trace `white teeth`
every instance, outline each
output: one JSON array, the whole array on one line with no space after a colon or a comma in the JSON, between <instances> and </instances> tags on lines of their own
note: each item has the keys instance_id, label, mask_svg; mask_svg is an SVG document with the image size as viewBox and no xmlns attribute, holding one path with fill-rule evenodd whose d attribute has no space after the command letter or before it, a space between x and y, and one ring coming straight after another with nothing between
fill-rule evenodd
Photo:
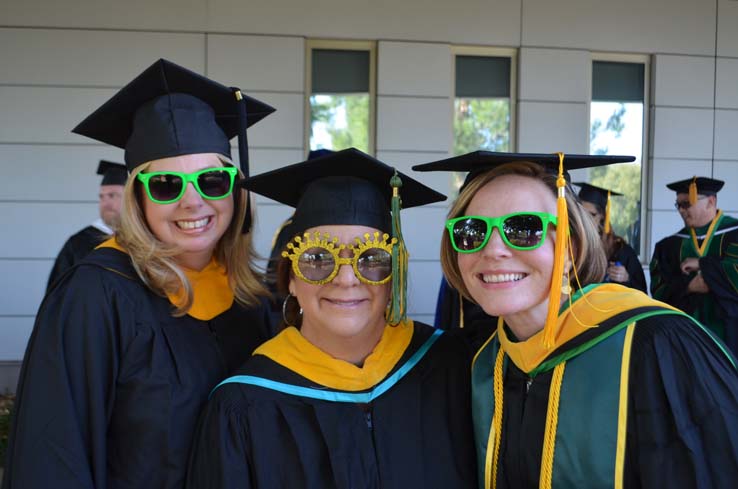
<instances>
[{"instance_id":1,"label":"white teeth","mask_svg":"<svg viewBox=\"0 0 738 489\"><path fill-rule=\"evenodd\" d=\"M525 274L519 273L508 273L506 274L482 275L482 280L486 283L499 283L517 281L523 279L525 276Z\"/></svg>"},{"instance_id":2,"label":"white teeth","mask_svg":"<svg viewBox=\"0 0 738 489\"><path fill-rule=\"evenodd\" d=\"M182 229L186 230L190 230L199 228L203 227L208 224L210 218L207 217L202 219L194 221L176 221L177 226Z\"/></svg>"}]
</instances>

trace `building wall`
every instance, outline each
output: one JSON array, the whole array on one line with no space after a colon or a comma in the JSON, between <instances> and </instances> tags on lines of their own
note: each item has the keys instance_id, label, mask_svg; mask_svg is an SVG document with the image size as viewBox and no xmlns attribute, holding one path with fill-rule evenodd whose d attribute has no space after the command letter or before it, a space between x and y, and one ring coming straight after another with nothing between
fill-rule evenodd
<instances>
[{"instance_id":1,"label":"building wall","mask_svg":"<svg viewBox=\"0 0 738 489\"><path fill-rule=\"evenodd\" d=\"M519 48L517 146L520 151L588 152L590 82L592 53L630 53L651 55L650 136L646 166L648 248L681 225L665 182L700 174L727 180L719 205L729 211L738 211L738 31L738 0L625 0L615 3L586 0L420 0L388 1L325 0L308 5L298 0L265 3L230 0L134 0L127 2L91 0L4 0L0 6L0 194L0 388L12 388L53 259L67 237L96 218L98 177L93 173L100 158L122 161L122 151L69 133L72 127L157 58L165 57L272 104L279 110L249 131L253 174L302 160L305 154L305 47L307 38L377 40L377 105L376 153L378 158L409 172L411 165L447 156L452 146L453 45L472 45ZM432 322L440 271L438 249L446 203L404 212L405 233L411 253L411 317ZM267 256L272 235L291 210L259 197L255 238L258 250ZM423 173L417 177L443 192L449 189L448 175Z\"/></svg>"}]
</instances>

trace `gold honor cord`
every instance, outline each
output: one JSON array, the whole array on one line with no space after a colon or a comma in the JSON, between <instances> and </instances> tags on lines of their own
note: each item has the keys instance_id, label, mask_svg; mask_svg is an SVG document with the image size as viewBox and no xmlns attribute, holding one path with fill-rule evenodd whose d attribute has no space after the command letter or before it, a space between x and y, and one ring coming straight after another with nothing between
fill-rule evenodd
<instances>
[{"instance_id":1,"label":"gold honor cord","mask_svg":"<svg viewBox=\"0 0 738 489\"><path fill-rule=\"evenodd\" d=\"M485 489L496 489L497 471L501 441L504 393L503 388L503 365L504 353L501 347L498 351L494 368L494 388L493 392L494 406L494 411L491 429L488 440L485 464Z\"/></svg>"},{"instance_id":2,"label":"gold honor cord","mask_svg":"<svg viewBox=\"0 0 738 489\"><path fill-rule=\"evenodd\" d=\"M690 233L694 247L695 251L698 253L699 257L702 257L707 249L710 242L713 236L716 227L722 216L722 210L718 210L717 214L713 219L708 229L704 239L702 245L698 245L696 234L694 228L690 228Z\"/></svg>"},{"instance_id":3,"label":"gold honor cord","mask_svg":"<svg viewBox=\"0 0 738 489\"><path fill-rule=\"evenodd\" d=\"M566 362L562 362L555 367L553 372L547 409L545 431L543 445L541 465L541 469L539 477L539 487L542 489L551 489L552 485L553 467L555 444L558 420L558 413L562 381Z\"/></svg>"}]
</instances>

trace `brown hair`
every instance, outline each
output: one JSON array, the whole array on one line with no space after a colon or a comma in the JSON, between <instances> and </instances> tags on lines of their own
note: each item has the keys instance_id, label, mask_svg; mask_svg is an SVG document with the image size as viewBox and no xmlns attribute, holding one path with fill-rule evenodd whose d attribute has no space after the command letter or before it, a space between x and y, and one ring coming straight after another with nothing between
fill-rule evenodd
<instances>
[{"instance_id":1,"label":"brown hair","mask_svg":"<svg viewBox=\"0 0 738 489\"><path fill-rule=\"evenodd\" d=\"M145 198L142 185L135 176L149 167L149 162L134 169L124 188L120 227L115 234L116 240L127 252L131 258L134 268L141 279L150 289L159 295L176 294L181 288L185 292L183 301L177 304L173 315L178 317L186 314L193 304L193 290L181 267L176 263L176 258L181 251L177 246L162 242L153 234L144 216L141 199ZM245 306L255 306L259 304L259 297L268 295L254 264L256 256L253 248L251 233L243 234L241 230L247 210L247 193L243 189L235 188L232 195L234 202L234 212L231 222L216 246L214 254L217 261L224 266L228 275L228 280L236 301ZM232 165L230 161L218 155L224 165ZM239 169L239 177L244 177Z\"/></svg>"},{"instance_id":2,"label":"brown hair","mask_svg":"<svg viewBox=\"0 0 738 489\"><path fill-rule=\"evenodd\" d=\"M574 267L577 279L572 273L570 286L575 290L591 283L602 281L607 263L596 226L591 218L581 205L572 189L567 184L566 197L572 248L571 253L574 257ZM507 175L516 175L540 180L550 189L555 199L557 194L556 175L547 172L544 167L536 163L522 161L501 165L477 176L463 188L448 214L448 219L463 216L475 194L489 182L500 176ZM463 281L458 267L457 254L450 242L448 231L444 228L441 246L441 263L443 271L450 285L457 290L467 299L473 301Z\"/></svg>"}]
</instances>

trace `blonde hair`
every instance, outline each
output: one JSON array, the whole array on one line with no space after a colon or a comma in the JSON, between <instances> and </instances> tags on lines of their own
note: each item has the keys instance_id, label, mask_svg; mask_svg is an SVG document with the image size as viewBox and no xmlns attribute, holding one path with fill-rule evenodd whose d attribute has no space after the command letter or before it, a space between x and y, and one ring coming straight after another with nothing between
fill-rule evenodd
<instances>
[{"instance_id":1,"label":"blonde hair","mask_svg":"<svg viewBox=\"0 0 738 489\"><path fill-rule=\"evenodd\" d=\"M570 252L573 256L573 265L575 274L571 275L570 285L574 291L591 283L602 281L607 263L596 226L588 213L584 210L572 189L567 185L566 195L572 248ZM498 177L505 175L517 175L542 181L551 191L553 198L557 197L556 175L547 172L543 166L530 162L515 162L499 166L477 176L463 188L448 214L448 219L463 216L471 201L478 191L488 183ZM457 253L451 245L448 231L444 228L441 245L441 263L443 271L450 285L461 293L465 298L474 302L461 276L457 260Z\"/></svg>"},{"instance_id":2,"label":"blonde hair","mask_svg":"<svg viewBox=\"0 0 738 489\"><path fill-rule=\"evenodd\" d=\"M140 199L147 198L137 175L148 168L151 163L146 163L134 169L128 179L123 192L123 202L120 227L115 236L117 241L127 252L139 277L150 289L159 295L176 294L182 289L184 299L175 305L173 316L177 317L185 315L193 305L193 289L183 270L176 262L176 258L181 252L178 246L164 243L153 234L145 218ZM253 249L251 233L242 234L242 227L247 210L247 193L244 189L234 188L232 196L234 200L234 212L231 222L215 247L214 257L226 270L230 287L234 294L235 300L246 307L258 305L260 297L269 295L254 264L256 255ZM224 166L233 164L224 157L218 155ZM238 176L243 178L240 169Z\"/></svg>"}]
</instances>

